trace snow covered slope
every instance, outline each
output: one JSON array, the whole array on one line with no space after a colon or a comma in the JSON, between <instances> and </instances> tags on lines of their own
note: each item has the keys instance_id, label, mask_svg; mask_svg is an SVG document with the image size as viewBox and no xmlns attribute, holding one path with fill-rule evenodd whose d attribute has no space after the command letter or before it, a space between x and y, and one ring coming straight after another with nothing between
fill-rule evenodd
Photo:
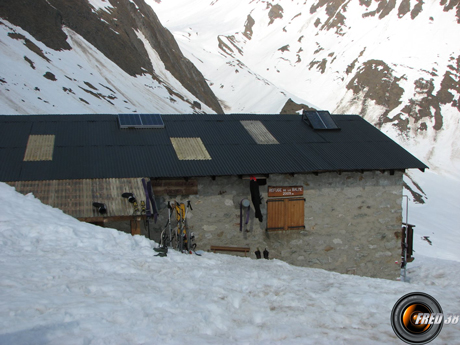
<instances>
[{"instance_id":1,"label":"snow covered slope","mask_svg":"<svg viewBox=\"0 0 460 345\"><path fill-rule=\"evenodd\" d=\"M277 260L255 260L205 252L202 257L170 251L167 257L155 257L152 248L155 244L147 239L79 222L58 210L42 204L31 195L23 196L4 183L0 185L0 344L223 344L390 344L399 343L390 325L390 313L395 302L406 293L417 291L429 293L439 301L445 314L458 313L460 309L459 262L428 260L418 256L409 269L410 283L342 275L321 270L295 267ZM455 344L460 338L460 324L444 326L434 344Z\"/></svg>"},{"instance_id":2,"label":"snow covered slope","mask_svg":"<svg viewBox=\"0 0 460 345\"><path fill-rule=\"evenodd\" d=\"M148 74L134 77L129 75L80 36L69 29L65 29L70 44L75 48L69 51L54 51L32 37L20 28L4 23L0 28L0 39L2 43L2 63L0 67L0 91L1 114L47 114L114 113L144 112L153 113L176 113L193 112L192 105L171 95L165 85L178 89L191 100L197 100L176 81L171 85L155 80ZM212 113L210 109L205 110Z\"/></svg>"},{"instance_id":3,"label":"snow covered slope","mask_svg":"<svg viewBox=\"0 0 460 345\"><path fill-rule=\"evenodd\" d=\"M147 0L164 24L173 33L187 57L191 59L212 83L213 92L233 111L265 112L268 106L276 113L283 105L283 98L275 96L274 85L285 92L335 113L359 114L407 147L434 170L454 173L460 170L459 122L460 116L460 8L459 2L434 0L426 1L354 1L332 0L279 1L219 0L206 2L195 0L159 1Z\"/></svg>"},{"instance_id":4,"label":"snow covered slope","mask_svg":"<svg viewBox=\"0 0 460 345\"><path fill-rule=\"evenodd\" d=\"M169 32L162 27L152 10L142 0L118 2L114 5L106 1L40 1L27 8L17 2L9 0L0 7L0 96L1 114L125 113L130 112L165 113L221 112L221 107L201 74L183 55Z\"/></svg>"}]
</instances>

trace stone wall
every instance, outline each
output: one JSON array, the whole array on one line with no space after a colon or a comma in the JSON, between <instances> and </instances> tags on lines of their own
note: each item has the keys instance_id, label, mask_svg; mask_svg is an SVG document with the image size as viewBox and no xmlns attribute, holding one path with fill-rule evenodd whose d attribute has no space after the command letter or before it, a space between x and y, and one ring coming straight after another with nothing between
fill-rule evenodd
<instances>
[{"instance_id":1,"label":"stone wall","mask_svg":"<svg viewBox=\"0 0 460 345\"><path fill-rule=\"evenodd\" d=\"M240 210L239 203L244 198L250 199L249 180L241 179L237 177L198 178L198 195L158 197L160 217L155 231L158 235L167 218L167 209L166 205L168 200L191 201L193 210L188 212L188 223L195 235L198 250L209 250L210 245L237 246L251 247L250 256L255 259L254 251L259 247L262 252L266 247L271 257L296 265L319 268L344 273L383 278L394 279L399 276L399 267L394 262L400 259L400 234L402 215L401 209L403 172L395 172L393 176L388 172L367 172L363 173L331 173L294 175L270 175L265 186L259 186L263 198L261 207L264 218L262 223L254 218L254 210L251 202L250 220L246 230L239 231ZM295 186L300 185L304 186L305 210L305 230L274 231L266 232L268 186Z\"/></svg>"}]
</instances>

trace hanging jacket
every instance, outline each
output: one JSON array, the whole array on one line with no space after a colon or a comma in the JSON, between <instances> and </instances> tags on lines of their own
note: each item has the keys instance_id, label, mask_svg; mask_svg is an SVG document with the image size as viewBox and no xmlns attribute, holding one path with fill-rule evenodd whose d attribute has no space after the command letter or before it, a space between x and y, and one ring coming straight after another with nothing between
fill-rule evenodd
<instances>
[{"instance_id":1,"label":"hanging jacket","mask_svg":"<svg viewBox=\"0 0 460 345\"><path fill-rule=\"evenodd\" d=\"M254 208L255 212L255 216L261 223L263 220L263 218L260 207L261 202L259 189L259 185L255 177L251 177L250 182L250 186L251 198Z\"/></svg>"}]
</instances>

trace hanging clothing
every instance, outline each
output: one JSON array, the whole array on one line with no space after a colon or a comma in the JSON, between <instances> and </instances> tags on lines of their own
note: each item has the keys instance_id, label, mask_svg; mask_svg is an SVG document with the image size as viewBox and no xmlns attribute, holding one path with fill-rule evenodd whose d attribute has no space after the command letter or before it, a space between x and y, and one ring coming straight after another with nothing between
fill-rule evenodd
<instances>
[{"instance_id":1,"label":"hanging clothing","mask_svg":"<svg viewBox=\"0 0 460 345\"><path fill-rule=\"evenodd\" d=\"M259 189L259 185L255 177L251 177L250 181L250 185L251 199L254 206L255 213L255 217L261 222L263 221L263 218L260 207L261 201Z\"/></svg>"}]
</instances>

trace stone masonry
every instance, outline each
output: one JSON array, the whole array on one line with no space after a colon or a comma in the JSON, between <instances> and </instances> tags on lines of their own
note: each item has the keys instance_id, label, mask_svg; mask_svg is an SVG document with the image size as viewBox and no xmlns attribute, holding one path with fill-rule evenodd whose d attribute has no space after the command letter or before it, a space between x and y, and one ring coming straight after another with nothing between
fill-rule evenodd
<instances>
[{"instance_id":1,"label":"stone masonry","mask_svg":"<svg viewBox=\"0 0 460 345\"><path fill-rule=\"evenodd\" d=\"M266 247L272 258L282 260L294 265L319 268L337 272L389 279L396 279L399 275L399 266L394 263L400 260L400 237L402 217L402 200L403 172L397 171L393 173L376 171L361 173L357 172L286 175L270 175L265 186L260 186L260 191L263 198L261 208L264 219L262 223L254 218L254 209L251 202L250 220L246 231L239 232L240 207L239 203L244 198L250 199L249 180L236 177L218 177L214 180L209 177L198 178L198 195L167 196L158 197L160 218L153 232L158 235L167 218L167 201L183 201L190 200L193 208L188 214L188 223L196 238L197 249L208 251L211 245L250 247L250 257L255 258L255 252L258 247L262 252ZM303 184L305 203L305 230L274 231L266 232L268 186L298 186Z\"/></svg>"}]
</instances>

